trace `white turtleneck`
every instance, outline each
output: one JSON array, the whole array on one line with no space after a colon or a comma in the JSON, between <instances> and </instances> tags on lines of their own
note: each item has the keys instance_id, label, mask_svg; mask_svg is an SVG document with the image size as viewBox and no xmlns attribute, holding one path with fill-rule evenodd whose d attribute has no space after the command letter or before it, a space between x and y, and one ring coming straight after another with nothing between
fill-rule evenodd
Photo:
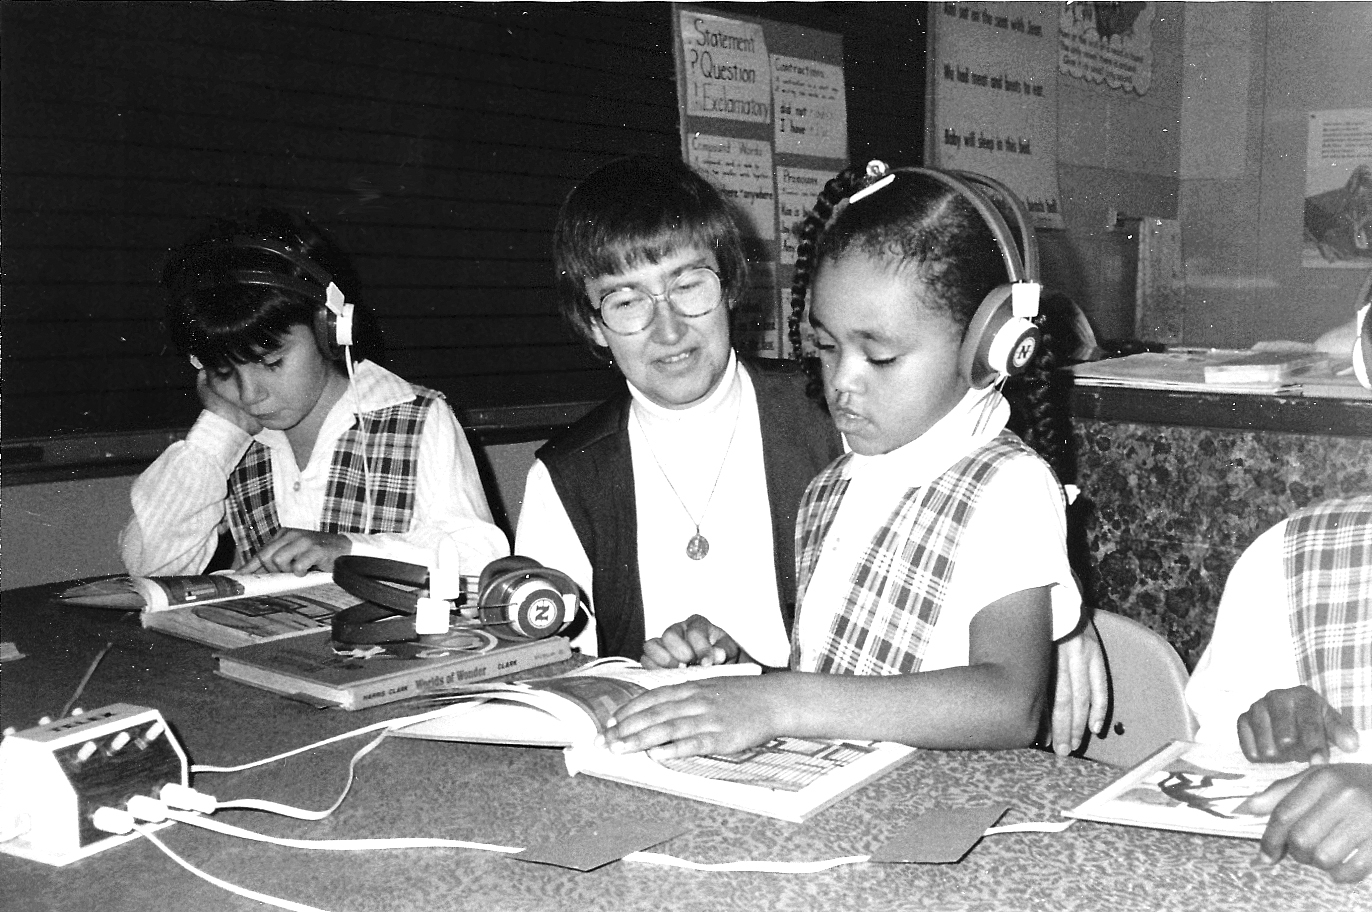
<instances>
[{"instance_id":1,"label":"white turtleneck","mask_svg":"<svg viewBox=\"0 0 1372 912\"><path fill-rule=\"evenodd\" d=\"M698 612L725 629L760 663L785 666L789 647L779 611L774 568L773 544L756 394L749 376L732 353L720 384L701 401L685 409L668 409L653 403L630 383L632 399L628 430L633 463L638 533L639 570L644 600L646 637L656 637L668 626ZM536 461L529 474L518 526L516 551L571 575L593 600L591 565L555 491L546 467ZM685 552L698 524L710 550L702 560L692 560ZM593 625L573 642L587 654L596 654Z\"/></svg>"}]
</instances>

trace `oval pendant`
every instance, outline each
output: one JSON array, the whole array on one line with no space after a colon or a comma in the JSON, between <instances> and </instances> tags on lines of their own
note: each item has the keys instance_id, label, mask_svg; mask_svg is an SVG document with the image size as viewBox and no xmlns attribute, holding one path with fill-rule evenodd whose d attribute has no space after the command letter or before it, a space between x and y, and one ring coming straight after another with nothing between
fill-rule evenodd
<instances>
[{"instance_id":1,"label":"oval pendant","mask_svg":"<svg viewBox=\"0 0 1372 912\"><path fill-rule=\"evenodd\" d=\"M685 552L689 558L693 560L700 560L707 556L709 549L709 545L708 540L698 532L689 541Z\"/></svg>"}]
</instances>

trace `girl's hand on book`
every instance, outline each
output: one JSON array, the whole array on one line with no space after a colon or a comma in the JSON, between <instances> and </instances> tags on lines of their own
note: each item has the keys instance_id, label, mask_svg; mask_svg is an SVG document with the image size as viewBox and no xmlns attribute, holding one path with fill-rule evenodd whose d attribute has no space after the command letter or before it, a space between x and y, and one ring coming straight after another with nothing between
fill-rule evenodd
<instances>
[{"instance_id":1,"label":"girl's hand on book","mask_svg":"<svg viewBox=\"0 0 1372 912\"><path fill-rule=\"evenodd\" d=\"M699 614L667 627L662 636L645 641L641 663L646 668L668 669L696 665L707 667L750 660L728 633Z\"/></svg>"},{"instance_id":2,"label":"girl's hand on book","mask_svg":"<svg viewBox=\"0 0 1372 912\"><path fill-rule=\"evenodd\" d=\"M1261 857L1264 862L1274 865L1286 856L1326 871L1335 882L1346 883L1361 881L1372 872L1372 764L1338 763L1312 767L1296 775L1275 783L1263 792L1249 798L1234 810L1239 813L1271 816L1261 842Z\"/></svg>"},{"instance_id":3,"label":"girl's hand on book","mask_svg":"<svg viewBox=\"0 0 1372 912\"><path fill-rule=\"evenodd\" d=\"M777 735L783 728L780 717L781 708L785 705L778 692L779 682L785 675L721 677L653 689L632 699L617 711L605 736L605 747L618 754L646 751L651 759L660 760L714 753L731 753L764 743Z\"/></svg>"},{"instance_id":4,"label":"girl's hand on book","mask_svg":"<svg viewBox=\"0 0 1372 912\"><path fill-rule=\"evenodd\" d=\"M339 534L312 531L295 528L285 528L237 571L241 573L290 572L299 576L315 569L330 571L336 558L350 553L352 544L348 538Z\"/></svg>"},{"instance_id":5,"label":"girl's hand on book","mask_svg":"<svg viewBox=\"0 0 1372 912\"><path fill-rule=\"evenodd\" d=\"M1357 730L1319 694L1309 687L1302 685L1293 688L1273 690L1257 701L1237 721L1237 734L1245 757L1254 762L1300 762L1325 763L1329 759L1331 744L1349 752L1359 749Z\"/></svg>"}]
</instances>

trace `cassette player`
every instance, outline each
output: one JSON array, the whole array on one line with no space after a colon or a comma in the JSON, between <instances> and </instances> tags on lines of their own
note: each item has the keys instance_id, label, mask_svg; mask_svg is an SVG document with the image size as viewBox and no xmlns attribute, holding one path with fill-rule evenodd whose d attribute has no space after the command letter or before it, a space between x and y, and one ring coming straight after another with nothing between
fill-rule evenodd
<instances>
[{"instance_id":1,"label":"cassette player","mask_svg":"<svg viewBox=\"0 0 1372 912\"><path fill-rule=\"evenodd\" d=\"M97 829L92 818L101 807L123 808L134 795L156 797L162 786L172 783L190 786L187 757L158 710L120 703L77 714L5 736L0 743L0 825L7 837L0 845L0 851L54 865L64 865L139 836L135 833L116 835Z\"/></svg>"}]
</instances>

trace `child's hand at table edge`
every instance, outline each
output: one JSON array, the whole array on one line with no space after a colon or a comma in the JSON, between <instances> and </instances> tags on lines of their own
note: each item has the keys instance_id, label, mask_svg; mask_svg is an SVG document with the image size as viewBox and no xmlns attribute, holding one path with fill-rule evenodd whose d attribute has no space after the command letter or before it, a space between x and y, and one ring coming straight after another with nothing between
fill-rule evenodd
<instances>
[{"instance_id":1,"label":"child's hand at table edge","mask_svg":"<svg viewBox=\"0 0 1372 912\"><path fill-rule=\"evenodd\" d=\"M1338 763L1315 766L1273 784L1263 792L1247 799L1235 809L1236 813L1271 815L1261 842L1261 860L1273 865L1288 855L1298 861L1325 870L1336 883L1352 883L1364 879L1372 870L1372 764Z\"/></svg>"},{"instance_id":2,"label":"child's hand at table edge","mask_svg":"<svg viewBox=\"0 0 1372 912\"><path fill-rule=\"evenodd\" d=\"M728 633L701 615L696 614L667 628L661 636L645 641L641 663L645 668L666 669L695 665L710 666L751 661L747 655Z\"/></svg>"},{"instance_id":3,"label":"child's hand at table edge","mask_svg":"<svg viewBox=\"0 0 1372 912\"><path fill-rule=\"evenodd\" d=\"M1109 703L1109 684L1101 645L1094 625L1088 621L1083 627L1068 637L1056 643L1056 682L1051 723L1051 746L1057 755L1066 755L1079 748L1086 729L1099 736L1103 727Z\"/></svg>"},{"instance_id":4,"label":"child's hand at table edge","mask_svg":"<svg viewBox=\"0 0 1372 912\"><path fill-rule=\"evenodd\" d=\"M731 753L764 743L784 731L785 674L765 676L719 677L654 689L636 697L618 709L603 740L606 747L616 753L632 753L646 750L652 759L659 760L713 753Z\"/></svg>"},{"instance_id":5,"label":"child's hand at table edge","mask_svg":"<svg viewBox=\"0 0 1372 912\"><path fill-rule=\"evenodd\" d=\"M246 574L268 572L289 572L300 576L314 569L330 571L337 557L351 553L352 541L343 535L292 528L284 528L235 572Z\"/></svg>"},{"instance_id":6,"label":"child's hand at table edge","mask_svg":"<svg viewBox=\"0 0 1372 912\"><path fill-rule=\"evenodd\" d=\"M1299 762L1326 763L1329 758L1331 744L1349 752L1358 750L1359 739L1356 729L1319 694L1308 686L1303 685L1292 688L1273 690L1258 700L1237 721L1237 734L1245 758L1255 762Z\"/></svg>"}]
</instances>

